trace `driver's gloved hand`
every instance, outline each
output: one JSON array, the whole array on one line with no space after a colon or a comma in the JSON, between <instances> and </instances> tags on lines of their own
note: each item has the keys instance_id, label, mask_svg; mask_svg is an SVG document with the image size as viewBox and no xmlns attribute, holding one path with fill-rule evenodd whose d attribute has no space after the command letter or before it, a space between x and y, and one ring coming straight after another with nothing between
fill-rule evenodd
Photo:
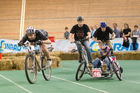
<instances>
[{"instance_id":1,"label":"driver's gloved hand","mask_svg":"<svg viewBox=\"0 0 140 93\"><path fill-rule=\"evenodd\" d=\"M40 40L39 40L37 41L36 42L37 45L42 45L44 43Z\"/></svg>"},{"instance_id":2,"label":"driver's gloved hand","mask_svg":"<svg viewBox=\"0 0 140 93\"><path fill-rule=\"evenodd\" d=\"M102 60L106 58L106 56L101 56L101 58Z\"/></svg>"}]
</instances>

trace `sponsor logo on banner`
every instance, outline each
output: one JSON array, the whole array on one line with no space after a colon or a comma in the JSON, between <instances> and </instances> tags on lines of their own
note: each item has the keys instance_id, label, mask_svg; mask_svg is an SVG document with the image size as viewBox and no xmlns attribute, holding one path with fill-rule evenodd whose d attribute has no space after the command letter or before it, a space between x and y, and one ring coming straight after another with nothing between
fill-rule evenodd
<instances>
[{"instance_id":1,"label":"sponsor logo on banner","mask_svg":"<svg viewBox=\"0 0 140 93\"><path fill-rule=\"evenodd\" d=\"M130 48L123 47L121 43L117 43L113 42L112 45L114 51L120 51L118 52L123 51L132 51L133 49L133 47L132 42L129 47ZM90 45L90 48L91 52L96 52L100 51L100 49L98 43L94 41L92 41ZM139 44L137 42L136 47L137 50L139 48Z\"/></svg>"},{"instance_id":2,"label":"sponsor logo on banner","mask_svg":"<svg viewBox=\"0 0 140 93\"><path fill-rule=\"evenodd\" d=\"M21 46L19 48L18 44L17 46L18 40L10 40L4 39L0 39L0 45L1 49L3 52L4 53L11 52L15 53L22 52L27 52L27 47ZM49 44L48 47L52 47L54 44L53 42L50 46ZM37 46L36 45L35 49L39 49L41 47Z\"/></svg>"},{"instance_id":3,"label":"sponsor logo on banner","mask_svg":"<svg viewBox=\"0 0 140 93\"><path fill-rule=\"evenodd\" d=\"M16 51L20 52L23 48L24 50L28 48L25 47L18 47L17 43L13 42L15 41L11 42L7 42L6 40L1 40L0 45L2 50L9 50Z\"/></svg>"},{"instance_id":4,"label":"sponsor logo on banner","mask_svg":"<svg viewBox=\"0 0 140 93\"><path fill-rule=\"evenodd\" d=\"M90 48L91 52L96 52L100 51L100 50L99 46L97 42L93 41L92 43L91 41Z\"/></svg>"}]
</instances>

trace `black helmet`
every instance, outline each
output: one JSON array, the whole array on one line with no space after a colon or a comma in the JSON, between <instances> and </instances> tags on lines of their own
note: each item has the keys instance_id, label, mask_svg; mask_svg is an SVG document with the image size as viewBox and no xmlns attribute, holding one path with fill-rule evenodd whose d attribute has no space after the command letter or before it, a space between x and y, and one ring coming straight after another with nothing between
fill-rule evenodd
<instances>
[{"instance_id":1,"label":"black helmet","mask_svg":"<svg viewBox=\"0 0 140 93\"><path fill-rule=\"evenodd\" d=\"M26 34L29 35L36 33L35 32L35 31L34 27L30 26L26 29Z\"/></svg>"},{"instance_id":2,"label":"black helmet","mask_svg":"<svg viewBox=\"0 0 140 93\"><path fill-rule=\"evenodd\" d=\"M82 16L78 16L77 19L77 21L84 21L84 18Z\"/></svg>"}]
</instances>

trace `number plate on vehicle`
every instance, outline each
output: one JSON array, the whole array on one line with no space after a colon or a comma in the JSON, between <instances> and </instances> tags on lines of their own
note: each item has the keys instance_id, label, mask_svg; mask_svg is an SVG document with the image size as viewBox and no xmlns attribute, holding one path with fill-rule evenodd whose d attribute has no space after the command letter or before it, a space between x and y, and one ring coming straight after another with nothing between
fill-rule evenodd
<instances>
[{"instance_id":1,"label":"number plate on vehicle","mask_svg":"<svg viewBox=\"0 0 140 93\"><path fill-rule=\"evenodd\" d=\"M101 77L102 72L101 69L93 68L92 73L93 71L93 78L96 77Z\"/></svg>"}]
</instances>

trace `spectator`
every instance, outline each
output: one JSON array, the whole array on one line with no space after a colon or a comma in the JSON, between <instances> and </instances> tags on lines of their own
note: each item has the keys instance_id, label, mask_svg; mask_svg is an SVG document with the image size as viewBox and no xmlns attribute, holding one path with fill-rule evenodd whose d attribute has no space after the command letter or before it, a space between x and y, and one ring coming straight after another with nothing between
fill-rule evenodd
<instances>
[{"instance_id":1,"label":"spectator","mask_svg":"<svg viewBox=\"0 0 140 93\"><path fill-rule=\"evenodd\" d=\"M92 34L93 32L94 34L94 27L92 26L90 26L91 31L91 39L93 35Z\"/></svg>"},{"instance_id":2,"label":"spectator","mask_svg":"<svg viewBox=\"0 0 140 93\"><path fill-rule=\"evenodd\" d=\"M130 37L131 31L131 29L130 29L128 24L126 22L124 25L123 34L123 38L124 38L123 42L123 46L127 48L128 48L130 44L129 41L128 37Z\"/></svg>"},{"instance_id":3,"label":"spectator","mask_svg":"<svg viewBox=\"0 0 140 93\"><path fill-rule=\"evenodd\" d=\"M113 23L113 25L114 31L113 31L115 34L115 38L120 38L120 29L119 31L117 23Z\"/></svg>"},{"instance_id":4,"label":"spectator","mask_svg":"<svg viewBox=\"0 0 140 93\"><path fill-rule=\"evenodd\" d=\"M98 25L94 25L96 26L91 26L91 38L92 38L96 30L97 28L98 30Z\"/></svg>"},{"instance_id":5,"label":"spectator","mask_svg":"<svg viewBox=\"0 0 140 93\"><path fill-rule=\"evenodd\" d=\"M122 39L123 35L123 29L121 27L120 32L120 36Z\"/></svg>"},{"instance_id":6,"label":"spectator","mask_svg":"<svg viewBox=\"0 0 140 93\"><path fill-rule=\"evenodd\" d=\"M130 37L131 31L131 29L130 29L128 24L126 22L124 25L123 33L123 37L128 37L126 38Z\"/></svg>"},{"instance_id":7,"label":"spectator","mask_svg":"<svg viewBox=\"0 0 140 93\"><path fill-rule=\"evenodd\" d=\"M65 27L65 31L64 36L65 39L69 39L69 34L70 34L68 30L68 27Z\"/></svg>"},{"instance_id":8,"label":"spectator","mask_svg":"<svg viewBox=\"0 0 140 93\"><path fill-rule=\"evenodd\" d=\"M140 35L140 31L138 29L138 25L135 25L134 27L134 31L132 33L132 40L133 50L137 50L136 47L137 43L137 39Z\"/></svg>"}]
</instances>

